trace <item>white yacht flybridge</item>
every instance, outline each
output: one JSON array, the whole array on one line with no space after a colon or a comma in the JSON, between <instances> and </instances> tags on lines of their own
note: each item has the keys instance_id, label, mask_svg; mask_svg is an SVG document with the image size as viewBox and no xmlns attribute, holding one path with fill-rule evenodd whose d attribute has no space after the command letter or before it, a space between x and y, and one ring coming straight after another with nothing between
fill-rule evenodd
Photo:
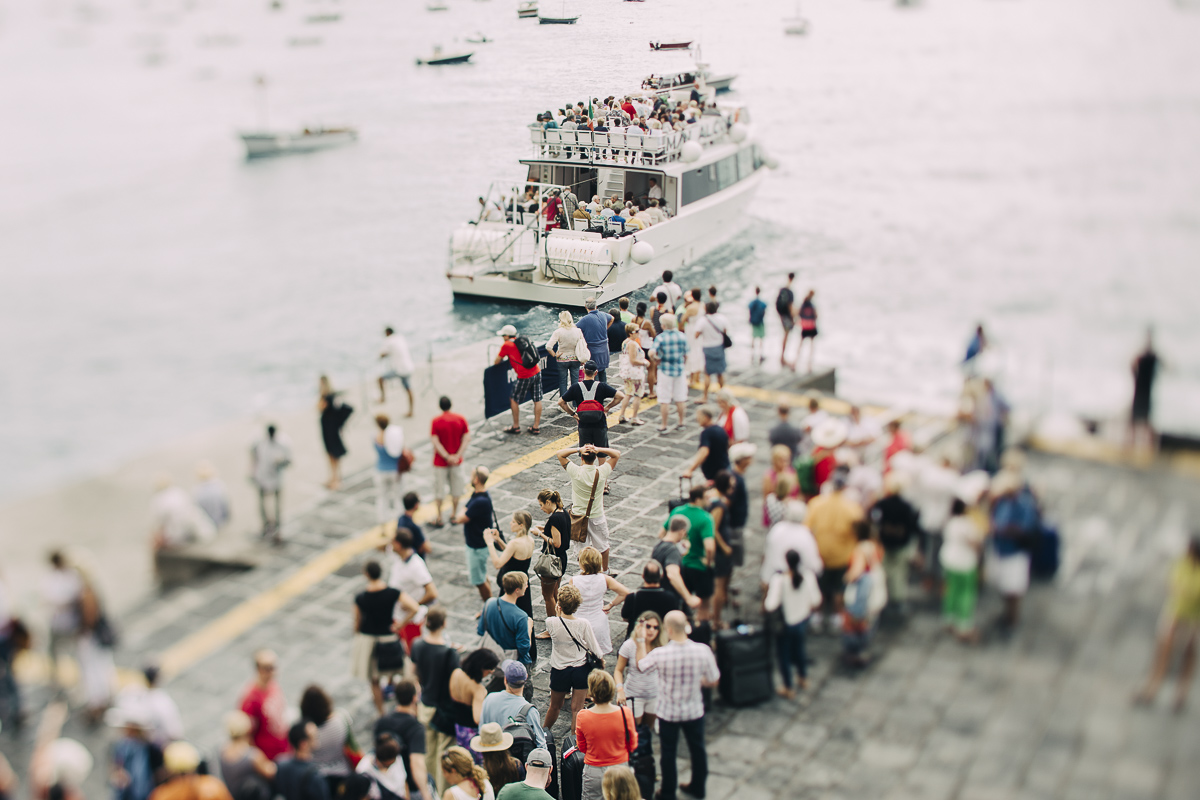
<instances>
[{"instance_id":1,"label":"white yacht flybridge","mask_svg":"<svg viewBox=\"0 0 1200 800\"><path fill-rule=\"evenodd\" d=\"M662 271L688 265L738 232L744 212L764 176L763 166L774 166L753 138L748 110L733 103L708 108L682 131L626 129L603 131L531 128L532 156L520 161L527 169L526 179L498 198L490 194L477 220L460 226L452 236L448 277L455 295L544 304L559 307L581 307L588 296L606 303L658 280ZM655 197L666 215L641 230L593 210L587 220L565 216L547 220L546 206L553 208L570 193L585 207L597 196L642 204Z\"/></svg>"}]
</instances>

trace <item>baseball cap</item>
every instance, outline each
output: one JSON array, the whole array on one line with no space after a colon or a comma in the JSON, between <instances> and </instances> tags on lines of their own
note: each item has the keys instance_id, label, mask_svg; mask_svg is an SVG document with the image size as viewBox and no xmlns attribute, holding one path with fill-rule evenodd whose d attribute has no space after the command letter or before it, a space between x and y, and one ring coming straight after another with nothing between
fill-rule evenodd
<instances>
[{"instance_id":1,"label":"baseball cap","mask_svg":"<svg viewBox=\"0 0 1200 800\"><path fill-rule=\"evenodd\" d=\"M502 336L517 336L517 331L515 327L510 324L505 325L498 331L497 335Z\"/></svg>"},{"instance_id":2,"label":"baseball cap","mask_svg":"<svg viewBox=\"0 0 1200 800\"><path fill-rule=\"evenodd\" d=\"M551 768L553 764L552 758L548 750L544 748L536 748L530 752L525 763L526 767L545 768Z\"/></svg>"},{"instance_id":3,"label":"baseball cap","mask_svg":"<svg viewBox=\"0 0 1200 800\"><path fill-rule=\"evenodd\" d=\"M528 678L528 673L524 665L517 661L509 659L503 662L502 669L505 681L509 686L523 686L526 682Z\"/></svg>"},{"instance_id":4,"label":"baseball cap","mask_svg":"<svg viewBox=\"0 0 1200 800\"><path fill-rule=\"evenodd\" d=\"M584 372L598 372L598 366L594 360L588 360L584 365Z\"/></svg>"}]
</instances>

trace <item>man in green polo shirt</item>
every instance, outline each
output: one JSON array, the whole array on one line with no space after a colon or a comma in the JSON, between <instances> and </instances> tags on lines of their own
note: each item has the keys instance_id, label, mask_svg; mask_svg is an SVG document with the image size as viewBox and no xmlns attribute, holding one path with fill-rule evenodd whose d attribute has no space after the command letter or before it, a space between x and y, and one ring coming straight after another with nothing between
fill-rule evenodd
<instances>
[{"instance_id":1,"label":"man in green polo shirt","mask_svg":"<svg viewBox=\"0 0 1200 800\"><path fill-rule=\"evenodd\" d=\"M699 598L701 602L697 610L697 620L704 621L710 620L710 603L714 587L713 566L715 555L715 543L712 517L704 507L706 490L705 486L694 486L689 493L689 502L674 509L663 524L665 531L672 516L684 516L690 524L687 536L688 548L681 561L681 574L688 591Z\"/></svg>"}]
</instances>

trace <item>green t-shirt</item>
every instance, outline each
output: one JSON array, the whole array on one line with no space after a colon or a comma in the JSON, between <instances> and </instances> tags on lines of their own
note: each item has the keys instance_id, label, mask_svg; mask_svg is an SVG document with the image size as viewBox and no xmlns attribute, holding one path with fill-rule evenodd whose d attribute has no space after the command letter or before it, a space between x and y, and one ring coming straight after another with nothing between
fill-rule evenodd
<instances>
[{"instance_id":1,"label":"green t-shirt","mask_svg":"<svg viewBox=\"0 0 1200 800\"><path fill-rule=\"evenodd\" d=\"M664 530L669 524L670 518L680 514L689 520L690 526L687 536L689 547L687 552L682 557L681 566L685 568L703 569L707 567L704 546L704 540L714 538L713 523L711 515L704 509L688 503L673 510L664 524Z\"/></svg>"},{"instance_id":2,"label":"green t-shirt","mask_svg":"<svg viewBox=\"0 0 1200 800\"><path fill-rule=\"evenodd\" d=\"M551 795L544 790L535 788L528 785L523 782L505 784L497 796L497 800L552 800Z\"/></svg>"}]
</instances>

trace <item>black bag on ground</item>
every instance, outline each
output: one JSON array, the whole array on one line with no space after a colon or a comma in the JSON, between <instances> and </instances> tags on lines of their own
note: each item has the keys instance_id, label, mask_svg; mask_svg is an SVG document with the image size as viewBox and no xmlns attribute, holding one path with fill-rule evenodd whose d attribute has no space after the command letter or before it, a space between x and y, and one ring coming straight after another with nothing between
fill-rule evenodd
<instances>
[{"instance_id":1,"label":"black bag on ground","mask_svg":"<svg viewBox=\"0 0 1200 800\"><path fill-rule=\"evenodd\" d=\"M641 725L637 727L638 735L638 746L630 756L629 765L633 771L643 798L653 798L657 777L657 773L653 750L653 732L651 727L647 725Z\"/></svg>"},{"instance_id":2,"label":"black bag on ground","mask_svg":"<svg viewBox=\"0 0 1200 800\"><path fill-rule=\"evenodd\" d=\"M684 477L680 475L679 482L679 486L680 496L676 498L672 498L668 499L668 510L671 511L689 502L688 493L691 487L691 479L688 479L688 490L684 490Z\"/></svg>"},{"instance_id":3,"label":"black bag on ground","mask_svg":"<svg viewBox=\"0 0 1200 800\"><path fill-rule=\"evenodd\" d=\"M582 777L585 757L583 753L578 749L575 736L569 735L563 739L562 747L563 751L561 762L560 777L561 785L560 800L582 800Z\"/></svg>"},{"instance_id":4,"label":"black bag on ground","mask_svg":"<svg viewBox=\"0 0 1200 800\"><path fill-rule=\"evenodd\" d=\"M720 673L719 689L723 701L734 706L747 706L763 702L773 697L773 666L768 634L762 626L735 625L729 629L716 633L716 659Z\"/></svg>"}]
</instances>

